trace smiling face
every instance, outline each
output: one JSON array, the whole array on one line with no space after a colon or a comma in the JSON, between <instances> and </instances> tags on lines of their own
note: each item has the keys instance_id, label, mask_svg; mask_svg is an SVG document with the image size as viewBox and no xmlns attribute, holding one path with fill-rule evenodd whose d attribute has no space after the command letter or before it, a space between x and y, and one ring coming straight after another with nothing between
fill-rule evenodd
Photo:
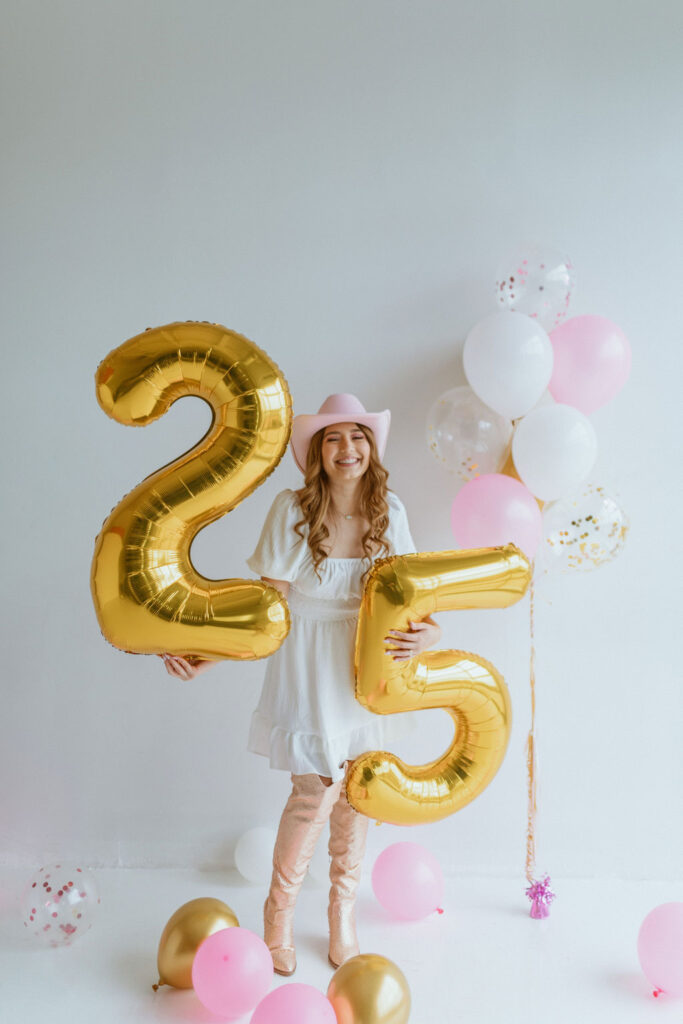
<instances>
[{"instance_id":1,"label":"smiling face","mask_svg":"<svg viewBox=\"0 0 683 1024\"><path fill-rule=\"evenodd\" d=\"M331 482L347 482L361 478L368 468L370 460L370 444L366 436L356 423L344 421L324 428L321 452L323 469Z\"/></svg>"}]
</instances>

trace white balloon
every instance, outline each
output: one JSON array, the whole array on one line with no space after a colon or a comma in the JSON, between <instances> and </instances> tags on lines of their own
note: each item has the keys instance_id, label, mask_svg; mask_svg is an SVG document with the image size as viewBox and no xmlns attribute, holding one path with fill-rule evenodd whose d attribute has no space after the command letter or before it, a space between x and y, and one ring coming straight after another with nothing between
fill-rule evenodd
<instances>
[{"instance_id":1,"label":"white balloon","mask_svg":"<svg viewBox=\"0 0 683 1024\"><path fill-rule=\"evenodd\" d=\"M236 866L239 872L246 880L256 883L267 883L271 880L273 852L277 833L271 828L260 826L249 830L240 837L236 845L234 854Z\"/></svg>"},{"instance_id":2,"label":"white balloon","mask_svg":"<svg viewBox=\"0 0 683 1024\"><path fill-rule=\"evenodd\" d=\"M561 404L555 404L536 408L517 425L512 443L512 452L515 468L522 481L535 496L544 501L556 500L576 489L589 474L597 458L597 439L593 426L585 415L573 407Z\"/></svg>"},{"instance_id":3,"label":"white balloon","mask_svg":"<svg viewBox=\"0 0 683 1024\"><path fill-rule=\"evenodd\" d=\"M550 380L553 368L553 348L547 333L537 322L519 312L501 312L492 314L477 323L468 334L463 351L464 370L471 388L487 406L510 419L516 419L528 413L540 399Z\"/></svg>"}]
</instances>

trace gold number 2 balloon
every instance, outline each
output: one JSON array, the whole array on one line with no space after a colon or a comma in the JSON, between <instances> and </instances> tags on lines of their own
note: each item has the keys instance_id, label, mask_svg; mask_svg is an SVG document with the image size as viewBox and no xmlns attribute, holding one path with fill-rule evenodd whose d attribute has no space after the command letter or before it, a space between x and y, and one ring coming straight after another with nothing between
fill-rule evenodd
<instances>
[{"instance_id":1,"label":"gold number 2 balloon","mask_svg":"<svg viewBox=\"0 0 683 1024\"><path fill-rule=\"evenodd\" d=\"M123 424L143 426L162 416L174 401L186 395L196 395L211 405L214 417L207 433L191 450L144 480L113 509L96 541L91 578L93 598L102 633L116 647L136 653L172 653L214 659L251 659L269 656L281 645L289 630L289 609L278 591L257 580L235 579L212 581L197 574L190 559L190 545L197 532L249 496L277 466L287 446L291 427L291 400L284 376L274 362L250 340L219 325L186 321L151 329L125 342L106 357L96 372L97 399L106 413Z\"/></svg>"},{"instance_id":2,"label":"gold number 2 balloon","mask_svg":"<svg viewBox=\"0 0 683 1024\"><path fill-rule=\"evenodd\" d=\"M368 709L381 714L436 708L445 709L454 719L455 735L452 744L439 758L423 766L408 766L388 752L369 752L354 760L347 779L348 800L357 810L376 820L403 825L432 822L446 817L473 800L495 776L505 754L510 730L510 702L506 685L496 668L480 656L456 650L430 651L408 661L395 661L386 650L385 638L390 630L407 631L411 620L423 619L432 613L449 609L502 608L516 603L528 589L532 568L524 555L514 545L498 548L395 556L375 561L366 582L357 628L355 654L356 698Z\"/></svg>"}]
</instances>

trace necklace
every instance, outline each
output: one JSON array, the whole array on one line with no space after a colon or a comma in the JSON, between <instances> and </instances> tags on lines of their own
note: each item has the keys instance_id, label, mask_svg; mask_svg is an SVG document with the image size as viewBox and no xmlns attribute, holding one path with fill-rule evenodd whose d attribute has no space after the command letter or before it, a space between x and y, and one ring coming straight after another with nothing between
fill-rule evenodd
<instances>
[{"instance_id":1,"label":"necklace","mask_svg":"<svg viewBox=\"0 0 683 1024\"><path fill-rule=\"evenodd\" d=\"M335 513L341 516L347 520L350 520L356 517L356 514L341 513L333 503L333 506Z\"/></svg>"}]
</instances>

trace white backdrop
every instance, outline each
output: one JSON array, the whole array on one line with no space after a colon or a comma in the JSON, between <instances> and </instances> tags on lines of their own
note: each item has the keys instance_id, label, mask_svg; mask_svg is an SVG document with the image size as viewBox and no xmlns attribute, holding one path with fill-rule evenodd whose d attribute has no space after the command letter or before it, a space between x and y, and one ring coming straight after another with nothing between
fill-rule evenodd
<instances>
[{"instance_id":1,"label":"white backdrop","mask_svg":"<svg viewBox=\"0 0 683 1024\"><path fill-rule=\"evenodd\" d=\"M411 3L406 0L303 0L52 2L5 0L3 12L4 435L4 691L0 729L2 863L34 865L60 855L96 864L230 864L236 836L254 824L276 824L289 781L244 748L264 665L225 663L191 685L169 679L157 659L119 654L101 639L88 594L93 539L108 511L137 481L193 444L209 422L202 402L180 401L160 422L137 432L108 420L96 404L92 374L107 351L146 327L185 318L218 321L247 335L270 353L287 374L296 412L312 412L330 391L355 391L370 410L391 407L394 419L386 461L421 550L452 548L448 511L457 484L432 460L423 437L427 410L438 393L462 381L461 344L471 325L493 309L492 287L499 258L525 239L567 249L579 275L571 313L600 313L622 325L634 349L632 379L618 399L593 417L602 449L595 480L617 487L633 523L623 557L595 574L560 578L544 587L537 604L540 771L539 866L557 874L674 878L681 873L681 702L677 603L681 593L679 465L681 144L680 4L602 0L550 6L546 0ZM432 846L449 872L522 873L524 860L526 734L529 723L527 603L507 611L443 614L444 644L481 652L502 670L511 690L515 719L508 757L488 791L458 815L409 835ZM198 537L192 553L198 568L212 577L240 575L274 494L300 481L290 455L251 500ZM435 757L450 735L445 713L432 711L421 718L420 734L398 752L408 757ZM385 825L370 832L374 850L409 833Z\"/></svg>"}]
</instances>

